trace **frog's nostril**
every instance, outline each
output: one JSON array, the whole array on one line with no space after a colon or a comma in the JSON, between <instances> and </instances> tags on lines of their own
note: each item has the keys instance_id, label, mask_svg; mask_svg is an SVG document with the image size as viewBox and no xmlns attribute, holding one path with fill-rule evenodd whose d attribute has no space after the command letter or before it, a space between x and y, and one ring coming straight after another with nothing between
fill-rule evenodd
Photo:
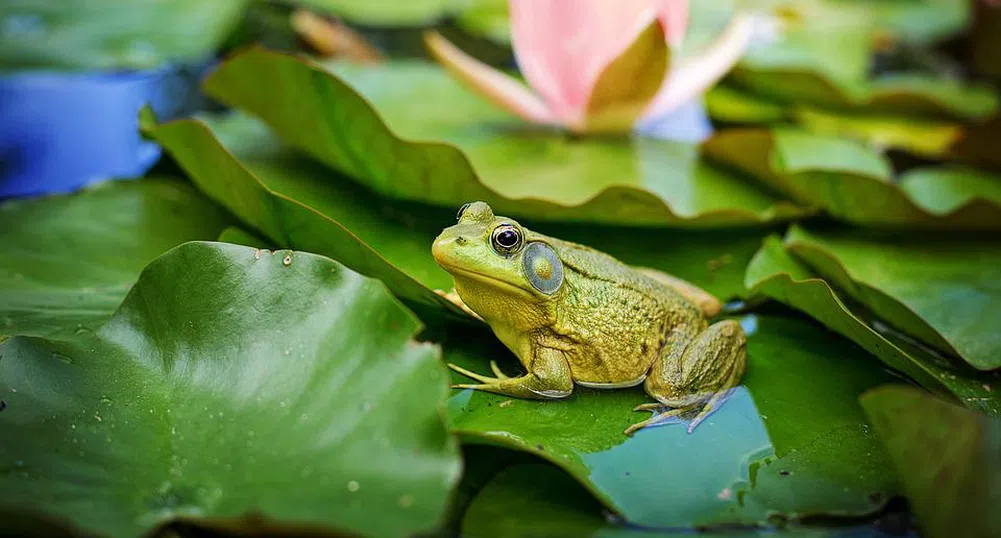
<instances>
[{"instance_id":1,"label":"frog's nostril","mask_svg":"<svg viewBox=\"0 0 1001 538\"><path fill-rule=\"evenodd\" d=\"M457 236L455 239L456 244L459 245L464 245L467 243L467 239L463 236Z\"/></svg>"}]
</instances>

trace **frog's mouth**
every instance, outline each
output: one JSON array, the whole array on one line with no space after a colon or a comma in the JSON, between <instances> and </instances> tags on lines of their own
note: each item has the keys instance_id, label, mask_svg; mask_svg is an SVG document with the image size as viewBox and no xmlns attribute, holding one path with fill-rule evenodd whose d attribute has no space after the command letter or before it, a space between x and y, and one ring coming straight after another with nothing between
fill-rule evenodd
<instances>
[{"instance_id":1,"label":"frog's mouth","mask_svg":"<svg viewBox=\"0 0 1001 538\"><path fill-rule=\"evenodd\" d=\"M443 262L439 260L439 264L450 273L474 280L485 284L508 292L530 298L535 297L532 293L521 287L504 280L485 274L472 271Z\"/></svg>"}]
</instances>

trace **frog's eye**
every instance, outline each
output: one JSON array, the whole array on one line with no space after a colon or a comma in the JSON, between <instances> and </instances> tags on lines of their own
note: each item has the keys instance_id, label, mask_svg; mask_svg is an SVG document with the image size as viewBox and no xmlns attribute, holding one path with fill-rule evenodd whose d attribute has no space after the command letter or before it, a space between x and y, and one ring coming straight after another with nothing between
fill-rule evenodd
<instances>
[{"instance_id":1,"label":"frog's eye","mask_svg":"<svg viewBox=\"0 0 1001 538\"><path fill-rule=\"evenodd\" d=\"M534 288L544 294L551 295L560 289L564 276L563 265L556 253L550 246L540 242L533 242L528 244L523 255L523 269L526 276Z\"/></svg>"},{"instance_id":2,"label":"frog's eye","mask_svg":"<svg viewBox=\"0 0 1001 538\"><path fill-rule=\"evenodd\" d=\"M521 232L515 226L508 224L502 224L493 230L491 240L494 250L500 254L507 255L513 254L517 252L521 249L523 242L523 237Z\"/></svg>"},{"instance_id":3,"label":"frog's eye","mask_svg":"<svg viewBox=\"0 0 1001 538\"><path fill-rule=\"evenodd\" d=\"M459 209L456 216L456 220L459 221L466 210L470 205L470 203L464 203Z\"/></svg>"}]
</instances>

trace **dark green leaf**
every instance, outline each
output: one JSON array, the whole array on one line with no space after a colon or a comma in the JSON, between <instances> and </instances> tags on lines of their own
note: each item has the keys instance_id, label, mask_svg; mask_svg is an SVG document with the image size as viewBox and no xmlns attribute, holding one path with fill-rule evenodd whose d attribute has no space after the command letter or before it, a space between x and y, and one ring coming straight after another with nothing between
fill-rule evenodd
<instances>
[{"instance_id":1,"label":"dark green leaf","mask_svg":"<svg viewBox=\"0 0 1001 538\"><path fill-rule=\"evenodd\" d=\"M914 509L924 536L931 538L945 538L960 535L972 538L986 538L1001 535L1001 513L997 509L1001 499L1001 422L940 400L917 389L900 386L887 386L870 391L862 397L861 402L879 437L884 441L900 474L903 488Z\"/></svg>"},{"instance_id":2,"label":"dark green leaf","mask_svg":"<svg viewBox=\"0 0 1001 538\"><path fill-rule=\"evenodd\" d=\"M742 321L749 330L749 367L744 383L721 408L691 434L677 424L642 430L631 438L622 435L625 427L646 417L630 409L649 400L641 388L599 391L578 387L568 399L550 402L515 400L470 390L456 391L449 401L453 427L467 442L489 443L532 452L566 470L600 500L633 523L661 526L687 526L723 522L755 523L766 520L772 512L789 515L815 512L868 513L896 492L895 478L883 451L871 433L854 399L865 390L890 379L862 350L811 325L793 319L748 317ZM488 362L494 358L507 373L514 373L514 356L487 334L462 332L445 340L446 359L476 372L489 372Z\"/></svg>"},{"instance_id":3,"label":"dark green leaf","mask_svg":"<svg viewBox=\"0 0 1001 538\"><path fill-rule=\"evenodd\" d=\"M0 345L0 395L6 403L0 422L6 440L0 445L0 505L21 509L38 508L91 530L116 536L132 536L175 517L235 518L254 511L272 520L309 525L327 525L375 536L402 535L435 526L458 471L457 449L443 427L440 410L447 381L435 346L411 341L419 322L376 282L359 276L323 257L294 251L273 252L217 243L186 243L150 264L113 318L96 333L62 341L17 336Z\"/></svg>"},{"instance_id":4,"label":"dark green leaf","mask_svg":"<svg viewBox=\"0 0 1001 538\"><path fill-rule=\"evenodd\" d=\"M799 227L792 227L786 239L786 248L845 293L866 307L891 326L948 354L960 357L976 368L986 370L1001 368L1001 335L996 322L1001 318L1001 242L987 237L913 236L862 237L847 231L813 233Z\"/></svg>"},{"instance_id":5,"label":"dark green leaf","mask_svg":"<svg viewBox=\"0 0 1001 538\"><path fill-rule=\"evenodd\" d=\"M181 181L162 178L146 178L140 181L120 181L106 182L72 195L47 197L34 200L13 200L0 205L0 242L3 246L3 255L0 259L0 336L19 334L61 338L95 329L108 318L123 299L145 265L167 250L185 241L214 239L228 222L228 215Z\"/></svg>"},{"instance_id":6,"label":"dark green leaf","mask_svg":"<svg viewBox=\"0 0 1001 538\"><path fill-rule=\"evenodd\" d=\"M742 177L725 172L699 158L698 147L683 143L628 137L571 139L564 134L522 125L461 87L440 68L421 62L386 64L376 68L333 64L334 74L307 60L255 49L230 59L206 81L206 90L223 101L263 118L283 140L386 196L455 207L472 200L486 200L498 213L550 220L593 221L616 224L670 224L690 226L746 225L801 215L803 211Z\"/></svg>"},{"instance_id":7,"label":"dark green leaf","mask_svg":"<svg viewBox=\"0 0 1001 538\"><path fill-rule=\"evenodd\" d=\"M951 395L967 406L994 415L1001 415L1001 404L992 385L1001 381L998 376L979 373L970 368L961 368L932 350L891 330L869 310L836 292L829 283L821 278L784 248L781 240L777 236L769 239L748 266L746 283L749 288L805 312L833 330L856 342L891 367L906 374L928 389L947 397Z\"/></svg>"}]
</instances>

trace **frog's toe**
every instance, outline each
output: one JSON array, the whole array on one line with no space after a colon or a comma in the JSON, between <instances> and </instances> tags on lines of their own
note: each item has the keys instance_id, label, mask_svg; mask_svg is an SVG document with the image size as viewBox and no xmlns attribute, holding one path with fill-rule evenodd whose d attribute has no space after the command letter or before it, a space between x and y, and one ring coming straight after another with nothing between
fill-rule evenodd
<instances>
[{"instance_id":1,"label":"frog's toe","mask_svg":"<svg viewBox=\"0 0 1001 538\"><path fill-rule=\"evenodd\" d=\"M453 364L449 363L448 367L457 372L465 376L485 384L493 384L500 380L480 375ZM473 388L466 386L452 386L455 388Z\"/></svg>"},{"instance_id":2,"label":"frog's toe","mask_svg":"<svg viewBox=\"0 0 1001 538\"><path fill-rule=\"evenodd\" d=\"M501 371L495 361L491 359L490 364L491 371L498 377L496 378L502 380L506 379L510 379L510 376L508 376Z\"/></svg>"},{"instance_id":3,"label":"frog's toe","mask_svg":"<svg viewBox=\"0 0 1001 538\"><path fill-rule=\"evenodd\" d=\"M624 430L624 435L631 436L637 431L646 427L658 425L670 418L675 417L685 412L685 408L677 408L655 414L649 419L636 423ZM652 409L642 409L645 410L655 410L662 409L664 406L657 404L643 404L646 405L658 405Z\"/></svg>"},{"instance_id":4,"label":"frog's toe","mask_svg":"<svg viewBox=\"0 0 1001 538\"><path fill-rule=\"evenodd\" d=\"M487 384L452 384L449 388L456 389L463 389L484 390L488 390L494 386Z\"/></svg>"},{"instance_id":5,"label":"frog's toe","mask_svg":"<svg viewBox=\"0 0 1001 538\"><path fill-rule=\"evenodd\" d=\"M654 402L656 403L649 403L643 404L636 406L633 410L634 412L645 411L660 411L666 408L663 404Z\"/></svg>"}]
</instances>

